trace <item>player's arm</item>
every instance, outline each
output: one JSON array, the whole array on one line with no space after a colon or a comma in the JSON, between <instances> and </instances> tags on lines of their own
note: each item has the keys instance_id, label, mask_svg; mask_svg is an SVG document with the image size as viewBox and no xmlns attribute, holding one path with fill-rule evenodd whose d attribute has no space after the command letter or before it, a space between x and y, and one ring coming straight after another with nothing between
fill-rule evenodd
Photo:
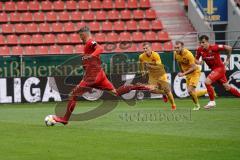
<instances>
[{"instance_id":1,"label":"player's arm","mask_svg":"<svg viewBox=\"0 0 240 160\"><path fill-rule=\"evenodd\" d=\"M227 58L224 64L227 66L229 64L232 51L232 47L228 45L225 45L223 46L227 54Z\"/></svg>"},{"instance_id":2,"label":"player's arm","mask_svg":"<svg viewBox=\"0 0 240 160\"><path fill-rule=\"evenodd\" d=\"M183 72L181 72L177 75L181 77L191 73L193 72L197 69L197 65L193 63L193 65L192 63L190 67L187 71Z\"/></svg>"},{"instance_id":3,"label":"player's arm","mask_svg":"<svg viewBox=\"0 0 240 160\"><path fill-rule=\"evenodd\" d=\"M91 54L91 56L96 57L100 55L103 51L103 48L99 45L97 44L93 47L95 47L95 51Z\"/></svg>"},{"instance_id":4,"label":"player's arm","mask_svg":"<svg viewBox=\"0 0 240 160\"><path fill-rule=\"evenodd\" d=\"M183 72L183 70L179 62L177 62L180 72Z\"/></svg>"},{"instance_id":5,"label":"player's arm","mask_svg":"<svg viewBox=\"0 0 240 160\"><path fill-rule=\"evenodd\" d=\"M202 65L203 61L200 61L201 55L200 51L197 49L196 55L195 58L195 63L198 65Z\"/></svg>"}]
</instances>

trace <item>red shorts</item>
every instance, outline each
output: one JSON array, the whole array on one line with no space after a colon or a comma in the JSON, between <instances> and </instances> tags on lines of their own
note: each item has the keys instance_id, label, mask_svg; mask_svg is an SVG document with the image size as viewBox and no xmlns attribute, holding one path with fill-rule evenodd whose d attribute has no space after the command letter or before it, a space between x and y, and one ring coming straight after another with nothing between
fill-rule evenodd
<instances>
[{"instance_id":1,"label":"red shorts","mask_svg":"<svg viewBox=\"0 0 240 160\"><path fill-rule=\"evenodd\" d=\"M225 74L226 72L226 71L225 67L221 67L217 68L213 70L212 71L207 77L208 78L213 82L213 83L217 81L218 82L222 84L225 83L227 83L227 79Z\"/></svg>"},{"instance_id":2,"label":"red shorts","mask_svg":"<svg viewBox=\"0 0 240 160\"><path fill-rule=\"evenodd\" d=\"M83 78L83 80L79 83L79 87L88 87L104 90L108 90L110 91L115 89L111 82L108 80L104 72L105 71L100 71L96 76L94 79L89 78L91 79L88 82L88 78Z\"/></svg>"}]
</instances>

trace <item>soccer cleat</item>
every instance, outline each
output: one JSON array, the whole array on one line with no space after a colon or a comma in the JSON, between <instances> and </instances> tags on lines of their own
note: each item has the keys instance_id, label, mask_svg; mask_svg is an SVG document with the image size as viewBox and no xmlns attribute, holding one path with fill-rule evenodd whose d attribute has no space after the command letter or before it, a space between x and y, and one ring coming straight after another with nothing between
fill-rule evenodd
<instances>
[{"instance_id":1,"label":"soccer cleat","mask_svg":"<svg viewBox=\"0 0 240 160\"><path fill-rule=\"evenodd\" d=\"M171 109L172 111L176 110L176 105L172 105Z\"/></svg>"},{"instance_id":2,"label":"soccer cleat","mask_svg":"<svg viewBox=\"0 0 240 160\"><path fill-rule=\"evenodd\" d=\"M216 106L216 105L215 101L211 101L206 105L203 107L206 109L210 109Z\"/></svg>"},{"instance_id":3,"label":"soccer cleat","mask_svg":"<svg viewBox=\"0 0 240 160\"><path fill-rule=\"evenodd\" d=\"M57 123L61 123L65 125L68 124L68 120L67 122L65 119L61 117L56 117L58 116L54 115L53 118Z\"/></svg>"},{"instance_id":4,"label":"soccer cleat","mask_svg":"<svg viewBox=\"0 0 240 160\"><path fill-rule=\"evenodd\" d=\"M168 102L168 97L165 95L163 95L163 100L165 103Z\"/></svg>"},{"instance_id":5,"label":"soccer cleat","mask_svg":"<svg viewBox=\"0 0 240 160\"><path fill-rule=\"evenodd\" d=\"M196 104L194 108L191 110L196 111L200 110L200 104Z\"/></svg>"}]
</instances>

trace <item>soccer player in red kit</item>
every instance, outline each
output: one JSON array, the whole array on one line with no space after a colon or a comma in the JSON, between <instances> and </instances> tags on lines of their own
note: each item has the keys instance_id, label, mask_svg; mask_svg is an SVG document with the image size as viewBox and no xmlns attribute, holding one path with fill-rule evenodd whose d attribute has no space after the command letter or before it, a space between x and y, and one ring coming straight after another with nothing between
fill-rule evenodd
<instances>
[{"instance_id":1,"label":"soccer player in red kit","mask_svg":"<svg viewBox=\"0 0 240 160\"><path fill-rule=\"evenodd\" d=\"M209 109L216 106L215 98L214 94L214 90L212 86L213 83L218 82L222 84L225 89L225 90L230 92L234 95L238 97L240 97L240 92L235 88L230 85L229 84L226 77L225 72L226 74L226 68L225 68L229 63L232 50L232 47L227 45L209 44L209 37L205 35L199 36L200 46L197 50L196 57L196 62L199 64L203 63L199 61L199 58L202 57L202 60L208 65L211 70L211 72L207 77L205 83L205 85L207 89L210 100L210 102L205 106L204 107L205 109ZM227 60L223 63L220 57L220 51L226 51L227 53Z\"/></svg>"},{"instance_id":2,"label":"soccer player in red kit","mask_svg":"<svg viewBox=\"0 0 240 160\"><path fill-rule=\"evenodd\" d=\"M100 45L98 45L96 41L94 41L91 37L91 33L89 28L85 26L79 30L80 37L84 44L85 44L84 49L84 54L82 57L82 63L84 71L83 79L81 81L72 91L70 94L69 101L67 106L67 110L64 116L64 117L53 116L53 119L57 122L65 124L67 124L70 117L76 105L77 97L88 91L92 88L96 88L98 89L110 91L112 93L117 96L127 93L132 90L148 90L148 88L142 86L132 85L126 86L122 86L120 87L116 90L112 84L107 78L105 73L101 66L100 54L104 51L103 50Z\"/></svg>"}]
</instances>

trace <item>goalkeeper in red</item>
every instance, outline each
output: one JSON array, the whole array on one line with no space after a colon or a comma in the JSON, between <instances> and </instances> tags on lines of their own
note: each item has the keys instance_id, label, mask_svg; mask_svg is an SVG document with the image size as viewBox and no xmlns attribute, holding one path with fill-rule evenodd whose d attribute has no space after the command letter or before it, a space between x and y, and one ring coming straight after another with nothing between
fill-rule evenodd
<instances>
[{"instance_id":1,"label":"goalkeeper in red","mask_svg":"<svg viewBox=\"0 0 240 160\"><path fill-rule=\"evenodd\" d=\"M84 71L83 79L80 82L71 92L69 97L69 101L67 105L67 109L65 114L64 117L53 116L53 118L56 122L64 124L67 124L72 113L76 105L78 95L79 96L80 96L86 92L91 90L93 88L109 91L113 94L117 96L127 93L131 90L148 90L148 88L141 86L130 85L128 86L122 86L117 89L115 89L111 82L108 80L104 71L101 66L101 64L100 55L103 51L102 47L95 42L91 37L91 33L89 28L85 26L79 30L80 37L84 44L85 44L84 49L84 53L82 57L82 63Z\"/></svg>"},{"instance_id":2,"label":"goalkeeper in red","mask_svg":"<svg viewBox=\"0 0 240 160\"><path fill-rule=\"evenodd\" d=\"M226 77L225 72L226 74L226 67L229 63L232 50L232 47L227 45L209 44L209 37L205 35L202 35L199 39L200 43L200 47L197 49L196 58L197 63L200 64L203 62L199 61L200 57L202 57L202 60L208 65L211 70L211 72L207 77L205 83L205 85L207 89L210 100L210 102L203 108L209 109L216 106L216 104L214 94L214 90L212 86L213 83L218 82L224 86L225 90L230 92L234 95L238 97L240 97L240 92L235 88L230 85L229 84ZM220 57L220 51L226 51L227 53L227 60L223 63Z\"/></svg>"}]
</instances>

